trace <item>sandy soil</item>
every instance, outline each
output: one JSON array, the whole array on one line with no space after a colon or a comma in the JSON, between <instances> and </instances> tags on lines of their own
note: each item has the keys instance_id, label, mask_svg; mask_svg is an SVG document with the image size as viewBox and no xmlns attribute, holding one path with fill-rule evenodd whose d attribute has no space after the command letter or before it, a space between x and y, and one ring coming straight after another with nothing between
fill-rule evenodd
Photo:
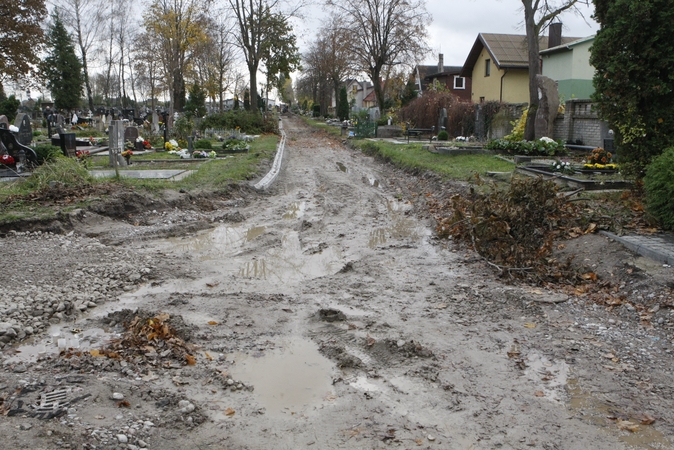
<instances>
[{"instance_id":1,"label":"sandy soil","mask_svg":"<svg viewBox=\"0 0 674 450\"><path fill-rule=\"evenodd\" d=\"M0 376L0 430L5 448L318 449L432 448L445 449L575 449L672 448L674 442L673 347L672 271L639 258L599 235L585 235L558 248L610 284L619 302L603 301L568 288L555 291L504 282L472 252L432 236L433 225L424 209L423 197L460 191L461 185L440 185L433 176L411 176L346 147L339 141L309 129L298 119L286 118L287 146L283 171L270 192L258 193L242 185L226 198L171 191L153 198L125 194L89 210L76 212L40 229L60 232L7 233L0 242L0 339L4 336ZM175 330L172 343L140 348L133 357L100 357L110 340L123 338L124 326L138 316L144 320L165 312ZM163 349L183 342L195 364Z\"/></svg>"}]
</instances>

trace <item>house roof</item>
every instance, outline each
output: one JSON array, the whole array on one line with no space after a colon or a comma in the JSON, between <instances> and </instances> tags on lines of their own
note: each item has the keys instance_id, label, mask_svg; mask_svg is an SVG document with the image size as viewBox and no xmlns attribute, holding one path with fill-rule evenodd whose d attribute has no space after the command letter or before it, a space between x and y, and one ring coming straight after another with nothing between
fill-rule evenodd
<instances>
[{"instance_id":1,"label":"house roof","mask_svg":"<svg viewBox=\"0 0 674 450\"><path fill-rule=\"evenodd\" d=\"M368 95L363 98L363 102L374 102L376 101L376 97L375 92L373 89Z\"/></svg>"},{"instance_id":2,"label":"house roof","mask_svg":"<svg viewBox=\"0 0 674 450\"><path fill-rule=\"evenodd\" d=\"M595 35L593 35L588 37L582 38L554 47L540 51L540 55L547 54L551 54L560 52L565 51L570 51L574 46L590 41L594 40Z\"/></svg>"},{"instance_id":3,"label":"house roof","mask_svg":"<svg viewBox=\"0 0 674 450\"><path fill-rule=\"evenodd\" d=\"M462 71L462 67L460 66L445 66L443 72L437 72L437 65L436 68L436 72L434 73L427 74L424 79L431 79L443 76L454 75L458 74Z\"/></svg>"},{"instance_id":4,"label":"house roof","mask_svg":"<svg viewBox=\"0 0 674 450\"><path fill-rule=\"evenodd\" d=\"M498 69L506 69L510 68L519 69L528 69L528 60L526 36L521 35L484 33L479 33L477 38L468 56L461 72L461 76L471 76L473 68L483 48L487 49ZM548 39L547 35L539 38L539 46L540 50L547 49ZM576 37L562 37L562 45L580 39Z\"/></svg>"}]
</instances>

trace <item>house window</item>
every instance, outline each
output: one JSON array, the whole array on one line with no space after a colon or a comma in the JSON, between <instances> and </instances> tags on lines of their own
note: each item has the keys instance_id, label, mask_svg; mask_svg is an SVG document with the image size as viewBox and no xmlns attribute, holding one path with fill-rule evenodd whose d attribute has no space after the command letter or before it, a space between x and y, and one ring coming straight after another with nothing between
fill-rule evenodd
<instances>
[{"instance_id":1,"label":"house window","mask_svg":"<svg viewBox=\"0 0 674 450\"><path fill-rule=\"evenodd\" d=\"M463 77L458 76L454 76L454 89L461 90L465 89L465 78Z\"/></svg>"},{"instance_id":2,"label":"house window","mask_svg":"<svg viewBox=\"0 0 674 450\"><path fill-rule=\"evenodd\" d=\"M490 59L486 59L485 62L485 77L489 77L490 76L491 66L491 61Z\"/></svg>"},{"instance_id":3,"label":"house window","mask_svg":"<svg viewBox=\"0 0 674 450\"><path fill-rule=\"evenodd\" d=\"M480 97L479 100L480 103L484 103L485 101L485 97Z\"/></svg>"}]
</instances>

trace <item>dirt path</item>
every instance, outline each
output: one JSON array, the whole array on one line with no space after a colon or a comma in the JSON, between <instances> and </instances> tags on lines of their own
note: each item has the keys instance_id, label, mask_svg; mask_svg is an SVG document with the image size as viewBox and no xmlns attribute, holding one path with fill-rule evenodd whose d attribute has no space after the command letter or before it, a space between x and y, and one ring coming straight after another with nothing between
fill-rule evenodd
<instances>
[{"instance_id":1,"label":"dirt path","mask_svg":"<svg viewBox=\"0 0 674 450\"><path fill-rule=\"evenodd\" d=\"M0 433L16 448L90 448L335 449L416 448L471 449L511 448L571 449L670 448L674 437L672 382L670 310L654 311L668 321L658 329L640 327L636 311L611 312L563 294L501 284L473 255L448 249L432 237L431 223L419 218L394 171L291 118L284 123L288 137L283 171L271 191L261 195L244 193L212 212L147 211L139 228L90 213L80 214L72 237L13 236L2 239L2 251L17 247L14 258L33 253L35 271L42 261L87 265L80 288L86 298L72 299L71 291L62 292L66 316L56 325L52 312L39 311L33 342L18 356L6 346L0 385L7 417L0 420ZM119 323L132 320L134 313L113 313L127 307L149 317L164 311L177 320L177 334L190 345L198 345L195 365L168 364L159 349L147 349L127 360L93 357L89 352L123 331ZM32 291L15 300L22 283L9 276L0 303L6 322L18 317ZM59 418L44 420L33 416L41 394L60 391L67 404ZM61 339L77 339L80 349L48 357ZM49 272L52 285L68 274L55 269ZM210 221L224 222L213 229ZM90 287L98 277L100 288Z\"/></svg>"}]
</instances>

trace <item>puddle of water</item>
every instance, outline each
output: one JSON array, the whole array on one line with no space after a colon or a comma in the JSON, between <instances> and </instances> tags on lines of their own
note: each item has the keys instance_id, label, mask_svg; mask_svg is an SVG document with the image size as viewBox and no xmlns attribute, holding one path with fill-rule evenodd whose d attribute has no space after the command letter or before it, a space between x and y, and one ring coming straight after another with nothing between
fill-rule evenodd
<instances>
[{"instance_id":1,"label":"puddle of water","mask_svg":"<svg viewBox=\"0 0 674 450\"><path fill-rule=\"evenodd\" d=\"M343 265L341 255L338 250L332 247L326 248L319 252L311 254L303 254L298 232L290 232L282 237L281 247L270 249L264 257L248 261L239 266L238 276L243 277L278 282L285 284L302 281L336 273Z\"/></svg>"},{"instance_id":2,"label":"puddle of water","mask_svg":"<svg viewBox=\"0 0 674 450\"><path fill-rule=\"evenodd\" d=\"M266 410L266 414L277 415L295 413L322 405L328 396L333 395L331 374L334 369L332 363L318 352L317 347L313 342L297 338L289 341L281 348L269 351L259 358L237 353L231 357L237 362L229 368L232 376L254 386L254 393L258 401Z\"/></svg>"},{"instance_id":3,"label":"puddle of water","mask_svg":"<svg viewBox=\"0 0 674 450\"><path fill-rule=\"evenodd\" d=\"M626 414L620 414L616 407L606 403L591 394L582 390L577 379L568 379L567 391L570 397L569 406L572 412L581 417L585 421L599 427L605 428L612 433L621 434L618 439L632 448L655 449L659 450L671 449L673 444L666 436L650 425L639 425L639 429L633 433L619 430L617 425L607 417L616 417L627 418ZM639 423L639 420L632 419L633 423Z\"/></svg>"},{"instance_id":4,"label":"puddle of water","mask_svg":"<svg viewBox=\"0 0 674 450\"><path fill-rule=\"evenodd\" d=\"M78 333L72 333L70 328L55 325L49 328L45 335L19 346L11 348L4 353L8 355L7 363L34 363L39 358L58 355L61 350L65 350L70 348L84 351L104 346L106 342L116 336L99 328L88 329Z\"/></svg>"},{"instance_id":5,"label":"puddle of water","mask_svg":"<svg viewBox=\"0 0 674 450\"><path fill-rule=\"evenodd\" d=\"M342 163L340 162L338 162L336 163L340 171L344 172L344 173L348 172L348 170L346 166Z\"/></svg>"},{"instance_id":6,"label":"puddle of water","mask_svg":"<svg viewBox=\"0 0 674 450\"><path fill-rule=\"evenodd\" d=\"M527 368L525 372L525 376L541 387L545 395L545 398L556 401L561 401L562 397L562 390L567 384L567 380L569 373L569 368L565 361L561 361L553 362L544 356L534 353L527 355Z\"/></svg>"},{"instance_id":7,"label":"puddle of water","mask_svg":"<svg viewBox=\"0 0 674 450\"><path fill-rule=\"evenodd\" d=\"M301 201L299 202L295 202L291 203L287 212L283 214L282 218L288 220L295 219L299 218L303 216L306 209L306 201Z\"/></svg>"},{"instance_id":8,"label":"puddle of water","mask_svg":"<svg viewBox=\"0 0 674 450\"><path fill-rule=\"evenodd\" d=\"M178 251L191 254L196 254L200 261L204 261L216 259L235 255L239 253L245 244L253 240L266 232L266 227L262 226L254 227L243 227L219 226L212 230L200 233L195 236L189 237L178 237L170 238L166 240L172 248Z\"/></svg>"},{"instance_id":9,"label":"puddle of water","mask_svg":"<svg viewBox=\"0 0 674 450\"><path fill-rule=\"evenodd\" d=\"M385 244L389 238L394 239L400 239L411 238L415 240L419 239L423 234L420 227L418 225L413 219L407 218L396 218L391 226L387 227L377 228L370 232L368 247L372 249L376 248L377 246Z\"/></svg>"}]
</instances>

